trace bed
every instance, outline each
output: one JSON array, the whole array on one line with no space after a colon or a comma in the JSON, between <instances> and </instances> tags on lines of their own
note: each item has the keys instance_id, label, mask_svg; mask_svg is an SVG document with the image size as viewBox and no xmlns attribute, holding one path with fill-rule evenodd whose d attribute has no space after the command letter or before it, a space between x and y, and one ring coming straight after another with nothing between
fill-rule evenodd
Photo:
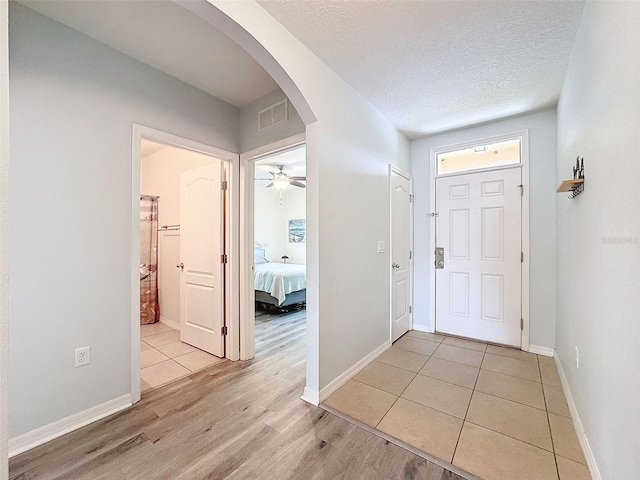
<instances>
[{"instance_id":1,"label":"bed","mask_svg":"<svg viewBox=\"0 0 640 480\"><path fill-rule=\"evenodd\" d=\"M255 300L281 308L306 302L306 266L304 265L268 262L265 257L265 249L257 243L254 247L254 278Z\"/></svg>"}]
</instances>

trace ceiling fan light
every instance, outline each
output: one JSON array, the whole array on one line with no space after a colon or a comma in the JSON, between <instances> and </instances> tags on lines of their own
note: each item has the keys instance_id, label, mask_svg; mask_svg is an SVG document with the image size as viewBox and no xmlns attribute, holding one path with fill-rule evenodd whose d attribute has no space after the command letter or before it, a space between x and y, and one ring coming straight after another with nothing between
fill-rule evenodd
<instances>
[{"instance_id":1,"label":"ceiling fan light","mask_svg":"<svg viewBox=\"0 0 640 480\"><path fill-rule=\"evenodd\" d=\"M288 178L278 177L273 179L273 184L276 189L283 190L287 188L289 184L289 182Z\"/></svg>"}]
</instances>

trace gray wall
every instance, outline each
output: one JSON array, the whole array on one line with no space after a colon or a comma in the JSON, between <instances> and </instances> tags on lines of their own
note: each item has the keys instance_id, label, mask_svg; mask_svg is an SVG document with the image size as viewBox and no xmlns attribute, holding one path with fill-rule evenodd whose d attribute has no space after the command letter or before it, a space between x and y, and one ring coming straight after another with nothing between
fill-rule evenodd
<instances>
[{"instance_id":1,"label":"gray wall","mask_svg":"<svg viewBox=\"0 0 640 480\"><path fill-rule=\"evenodd\" d=\"M415 199L414 214L414 245L415 251L414 296L414 323L427 327L429 323L429 242L430 234L429 199L429 171L430 149L447 145L525 129L529 129L530 199L530 344L552 348L555 344L555 320L556 316L555 299L555 253L556 231L555 213L556 189L555 167L556 151L556 113L555 108L541 112L432 136L412 142L412 167Z\"/></svg>"},{"instance_id":2,"label":"gray wall","mask_svg":"<svg viewBox=\"0 0 640 480\"><path fill-rule=\"evenodd\" d=\"M640 2L589 2L586 6L558 106L558 179L571 178L576 156L584 157L585 173L585 190L578 198L569 201L563 194L557 198L558 275L556 348L583 426L603 479L637 479L640 471L640 213L638 191L640 172L640 31ZM580 363L578 370L574 364L575 347L579 347Z\"/></svg>"},{"instance_id":3,"label":"gray wall","mask_svg":"<svg viewBox=\"0 0 640 480\"><path fill-rule=\"evenodd\" d=\"M245 107L240 111L240 130L239 134L240 152L244 153L254 149L300 133L305 132L305 126L291 102L288 103L289 111L289 118L287 121L265 128L259 132L258 127L258 112L286 98L286 96L282 90L278 89L253 102Z\"/></svg>"},{"instance_id":4,"label":"gray wall","mask_svg":"<svg viewBox=\"0 0 640 480\"><path fill-rule=\"evenodd\" d=\"M131 256L131 126L134 122L231 151L238 151L238 109L19 5L10 3L11 161L11 203L10 256L11 291L9 420L10 438L128 393L131 379L131 300L130 274ZM88 367L74 368L74 348L91 345L93 362Z\"/></svg>"}]
</instances>

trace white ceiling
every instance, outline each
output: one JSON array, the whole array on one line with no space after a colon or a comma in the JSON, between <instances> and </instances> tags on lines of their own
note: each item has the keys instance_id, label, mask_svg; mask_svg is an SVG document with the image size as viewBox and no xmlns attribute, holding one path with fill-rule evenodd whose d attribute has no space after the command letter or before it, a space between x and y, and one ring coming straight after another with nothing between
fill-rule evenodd
<instances>
[{"instance_id":1,"label":"white ceiling","mask_svg":"<svg viewBox=\"0 0 640 480\"><path fill-rule=\"evenodd\" d=\"M166 145L147 140L143 138L141 141L140 154L140 158L145 158L167 147Z\"/></svg>"},{"instance_id":2,"label":"white ceiling","mask_svg":"<svg viewBox=\"0 0 640 480\"><path fill-rule=\"evenodd\" d=\"M255 162L255 180L271 180L272 176L269 172L278 172L277 166L282 165L286 166L284 172L291 176L306 176L306 147L304 146L281 153L259 160Z\"/></svg>"},{"instance_id":3,"label":"white ceiling","mask_svg":"<svg viewBox=\"0 0 640 480\"><path fill-rule=\"evenodd\" d=\"M333 0L257 0L268 11L395 125L411 138L489 121L556 105L585 1L549 1ZM242 107L276 89L277 85L256 62L230 39L189 11L170 1L87 0L67 1L20 0L23 4L160 70L238 107Z\"/></svg>"},{"instance_id":4,"label":"white ceiling","mask_svg":"<svg viewBox=\"0 0 640 480\"><path fill-rule=\"evenodd\" d=\"M487 1L377 0L373 1L335 0L258 0L260 4L377 109L411 138L493 120L556 105L584 6L584 1Z\"/></svg>"},{"instance_id":5,"label":"white ceiling","mask_svg":"<svg viewBox=\"0 0 640 480\"><path fill-rule=\"evenodd\" d=\"M87 35L113 48L237 107L241 108L278 88L272 78L242 49L225 35L189 11L172 2L162 0L144 1L79 0L73 1L35 1L25 0L19 2L40 13Z\"/></svg>"}]
</instances>

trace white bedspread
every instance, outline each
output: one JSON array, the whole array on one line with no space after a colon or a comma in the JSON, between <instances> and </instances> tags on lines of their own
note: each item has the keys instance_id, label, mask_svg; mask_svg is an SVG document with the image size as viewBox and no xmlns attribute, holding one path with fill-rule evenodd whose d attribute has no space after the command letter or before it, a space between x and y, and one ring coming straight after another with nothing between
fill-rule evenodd
<instances>
[{"instance_id":1,"label":"white bedspread","mask_svg":"<svg viewBox=\"0 0 640 480\"><path fill-rule=\"evenodd\" d=\"M273 297L277 298L280 305L284 301L287 294L306 288L306 265L275 263L255 264L254 281L254 289L270 293Z\"/></svg>"}]
</instances>

